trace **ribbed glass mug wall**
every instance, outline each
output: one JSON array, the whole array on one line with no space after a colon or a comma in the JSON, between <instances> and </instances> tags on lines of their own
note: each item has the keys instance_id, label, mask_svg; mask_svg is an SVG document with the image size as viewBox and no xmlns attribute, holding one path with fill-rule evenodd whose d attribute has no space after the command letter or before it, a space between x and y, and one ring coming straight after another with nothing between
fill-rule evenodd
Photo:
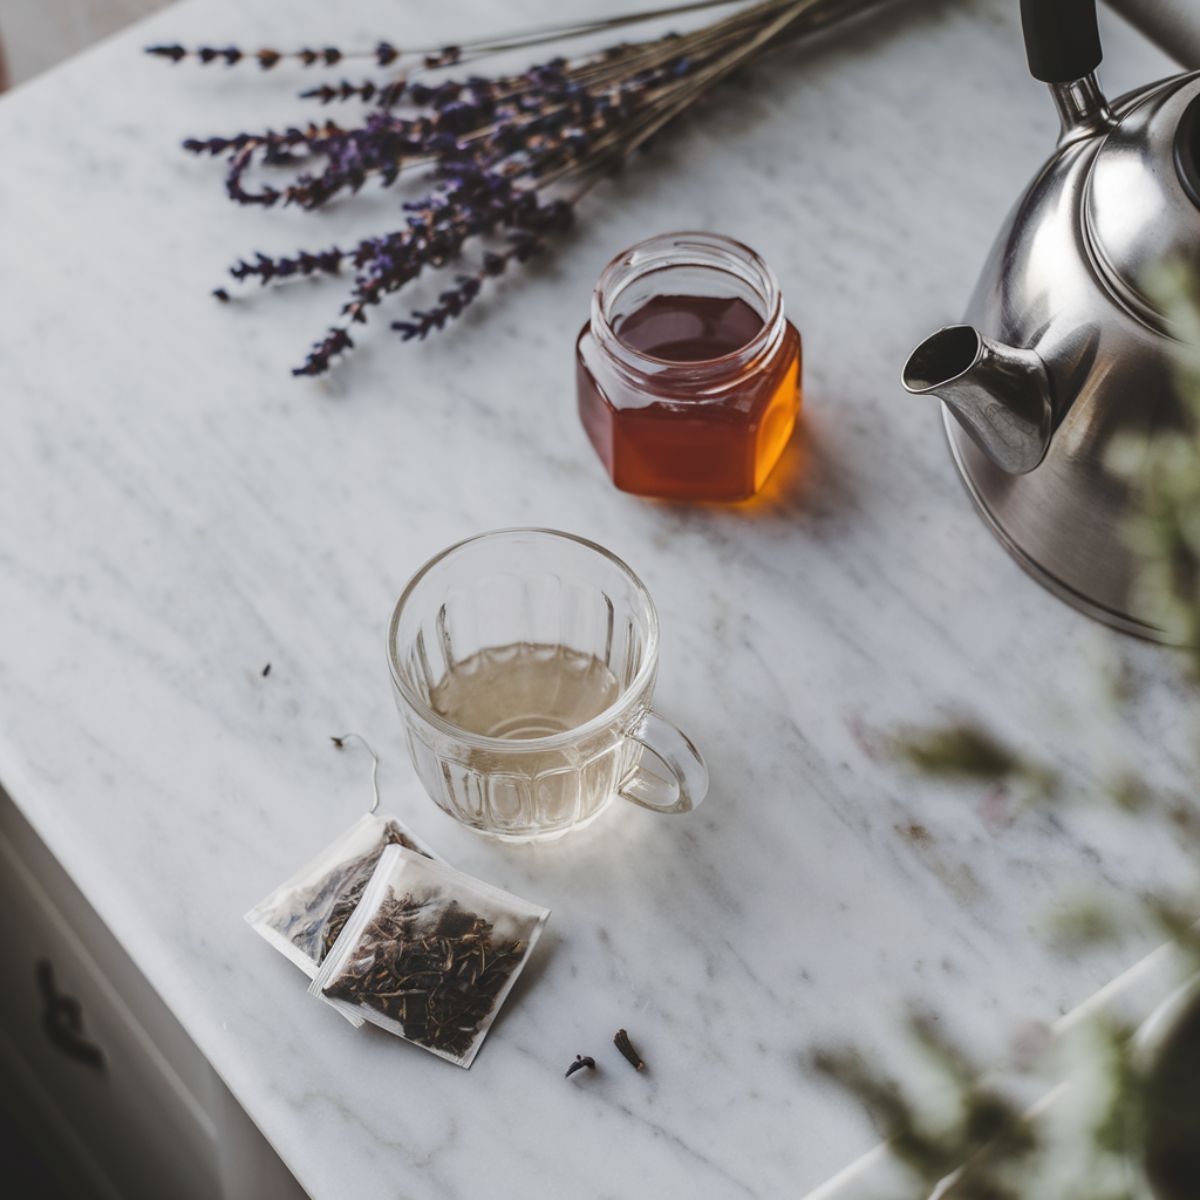
<instances>
[{"instance_id":1,"label":"ribbed glass mug wall","mask_svg":"<svg viewBox=\"0 0 1200 1200\"><path fill-rule=\"evenodd\" d=\"M477 831L508 841L549 840L595 820L616 794L660 811L684 811L700 801L708 783L702 760L686 738L650 710L658 657L658 622L651 598L631 570L601 547L569 535L543 530L510 530L481 535L442 552L416 575L398 602L389 632L389 656L393 686L415 768L430 797L449 814ZM606 707L576 726L547 717L544 695L527 712L518 698L485 729L461 727L438 708L442 696L489 679L503 689L507 664L524 671L543 671L563 690L591 685L582 672L600 673L608 683ZM638 765L648 749L655 769Z\"/></svg>"}]
</instances>

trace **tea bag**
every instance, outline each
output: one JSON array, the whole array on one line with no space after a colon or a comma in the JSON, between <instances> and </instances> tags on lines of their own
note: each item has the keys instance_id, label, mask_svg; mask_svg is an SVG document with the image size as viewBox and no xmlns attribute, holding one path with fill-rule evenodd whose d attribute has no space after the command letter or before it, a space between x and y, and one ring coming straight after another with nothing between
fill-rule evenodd
<instances>
[{"instance_id":1,"label":"tea bag","mask_svg":"<svg viewBox=\"0 0 1200 1200\"><path fill-rule=\"evenodd\" d=\"M394 816L369 812L245 915L245 920L267 941L312 979L358 904L385 849L395 844L432 859L438 856Z\"/></svg>"},{"instance_id":2,"label":"tea bag","mask_svg":"<svg viewBox=\"0 0 1200 1200\"><path fill-rule=\"evenodd\" d=\"M549 911L400 846L386 847L362 899L309 989L345 1014L362 1018L465 1068L470 1066L499 1009L524 966L549 915Z\"/></svg>"}]
</instances>

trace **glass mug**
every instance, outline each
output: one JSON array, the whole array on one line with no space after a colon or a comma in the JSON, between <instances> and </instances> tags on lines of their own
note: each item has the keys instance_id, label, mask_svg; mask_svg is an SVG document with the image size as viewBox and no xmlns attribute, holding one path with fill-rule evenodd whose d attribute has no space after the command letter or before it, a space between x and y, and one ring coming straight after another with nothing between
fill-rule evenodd
<instances>
[{"instance_id":1,"label":"glass mug","mask_svg":"<svg viewBox=\"0 0 1200 1200\"><path fill-rule=\"evenodd\" d=\"M591 823L616 795L661 813L681 813L698 806L708 789L704 760L686 736L650 709L659 651L658 617L646 588L628 566L598 545L573 535L544 529L506 529L472 537L436 555L407 585L394 610L389 631L389 669L415 769L429 795L444 811L478 832L512 843L551 840Z\"/></svg>"}]
</instances>

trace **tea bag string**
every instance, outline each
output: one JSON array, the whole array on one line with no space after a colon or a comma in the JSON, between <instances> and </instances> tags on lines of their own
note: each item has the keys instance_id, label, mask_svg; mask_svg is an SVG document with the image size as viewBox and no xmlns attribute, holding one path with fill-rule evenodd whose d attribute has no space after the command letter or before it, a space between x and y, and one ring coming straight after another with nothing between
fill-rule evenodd
<instances>
[{"instance_id":1,"label":"tea bag string","mask_svg":"<svg viewBox=\"0 0 1200 1200\"><path fill-rule=\"evenodd\" d=\"M379 758L370 745L362 735L352 732L337 736L332 736L331 741L338 750L343 749L347 741L353 739L358 741L367 751L371 755L372 761L371 779L373 791L373 801L368 811L368 815L374 815L380 807L380 794L378 784L378 778Z\"/></svg>"}]
</instances>

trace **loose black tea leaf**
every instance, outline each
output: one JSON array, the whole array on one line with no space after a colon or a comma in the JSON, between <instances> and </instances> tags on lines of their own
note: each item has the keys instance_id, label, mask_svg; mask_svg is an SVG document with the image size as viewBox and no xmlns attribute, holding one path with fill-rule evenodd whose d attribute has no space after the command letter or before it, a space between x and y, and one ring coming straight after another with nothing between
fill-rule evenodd
<instances>
[{"instance_id":1,"label":"loose black tea leaf","mask_svg":"<svg viewBox=\"0 0 1200 1200\"><path fill-rule=\"evenodd\" d=\"M564 1076L568 1078L574 1073L585 1068L594 1071L596 1067L594 1059L590 1056L586 1056L576 1055L575 1060L568 1068Z\"/></svg>"},{"instance_id":2,"label":"loose black tea leaf","mask_svg":"<svg viewBox=\"0 0 1200 1200\"><path fill-rule=\"evenodd\" d=\"M493 924L452 900L447 903L436 893L398 896L390 891L359 940L344 973L325 989L327 997L370 1006L400 1024L408 1039L461 1058L466 1055L481 1024L491 1012L497 996L524 954L525 943L493 938Z\"/></svg>"},{"instance_id":3,"label":"loose black tea leaf","mask_svg":"<svg viewBox=\"0 0 1200 1200\"><path fill-rule=\"evenodd\" d=\"M614 1044L618 1050L635 1069L639 1071L643 1070L646 1065L632 1044L626 1031L622 1028L618 1030L614 1037Z\"/></svg>"}]
</instances>

